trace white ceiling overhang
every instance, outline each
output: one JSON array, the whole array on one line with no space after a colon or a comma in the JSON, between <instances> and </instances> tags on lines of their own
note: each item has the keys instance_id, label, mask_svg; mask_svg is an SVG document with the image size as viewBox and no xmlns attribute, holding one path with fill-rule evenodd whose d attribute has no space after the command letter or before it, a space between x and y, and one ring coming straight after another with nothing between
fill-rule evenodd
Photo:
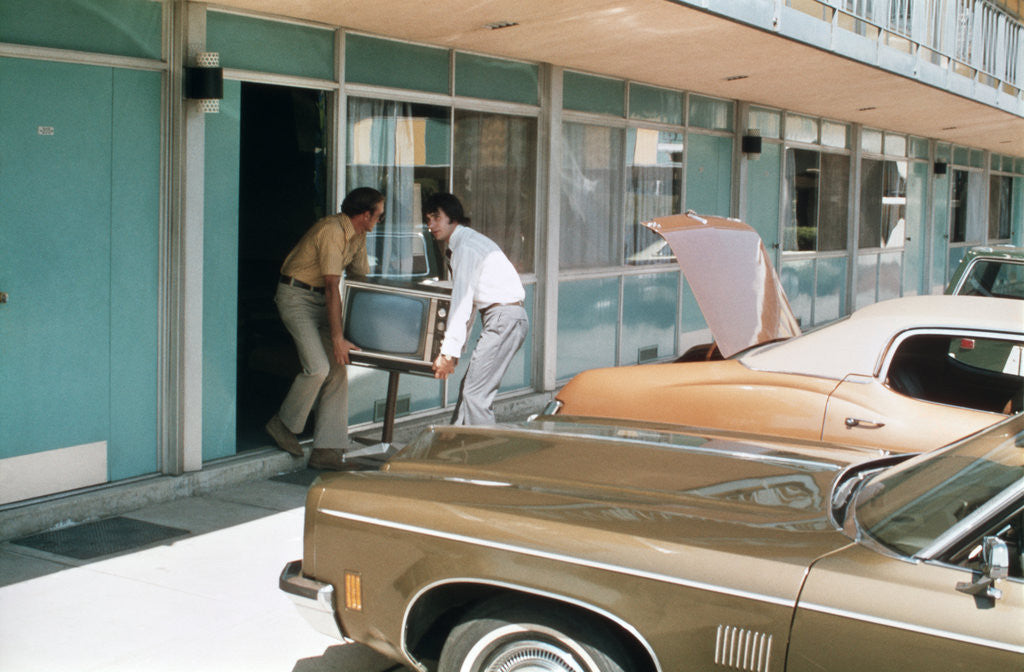
<instances>
[{"instance_id":1,"label":"white ceiling overhang","mask_svg":"<svg viewBox=\"0 0 1024 672\"><path fill-rule=\"evenodd\" d=\"M221 0L219 6L305 20L413 42L537 62L762 105L936 139L1013 156L1024 156L1024 119L1019 115L774 33L667 0L437 0L427 2L404 0ZM496 30L487 26L510 21L517 25Z\"/></svg>"}]
</instances>

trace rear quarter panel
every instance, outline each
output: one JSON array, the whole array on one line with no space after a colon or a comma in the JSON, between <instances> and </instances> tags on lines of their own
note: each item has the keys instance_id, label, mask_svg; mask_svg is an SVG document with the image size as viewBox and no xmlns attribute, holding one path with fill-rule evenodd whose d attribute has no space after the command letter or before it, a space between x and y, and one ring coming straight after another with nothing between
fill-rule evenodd
<instances>
[{"instance_id":1,"label":"rear quarter panel","mask_svg":"<svg viewBox=\"0 0 1024 672\"><path fill-rule=\"evenodd\" d=\"M315 563L305 572L340 587L346 570L360 573L364 587L362 612L339 609L343 630L350 637L408 665L405 621L412 602L434 588L464 582L544 596L606 616L647 644L664 669L712 667L719 626L737 627L772 637L771 669L782 669L786 631L806 562L804 557L835 546L834 531L807 530L806 546L778 549L755 561L740 551L748 545L743 525L714 530L709 522L706 547L682 544L666 532L680 514L651 507L605 506L566 496L541 493L516 493L513 506L507 488L346 474L333 480L317 500L318 509L307 511L316 550Z\"/></svg>"}]
</instances>

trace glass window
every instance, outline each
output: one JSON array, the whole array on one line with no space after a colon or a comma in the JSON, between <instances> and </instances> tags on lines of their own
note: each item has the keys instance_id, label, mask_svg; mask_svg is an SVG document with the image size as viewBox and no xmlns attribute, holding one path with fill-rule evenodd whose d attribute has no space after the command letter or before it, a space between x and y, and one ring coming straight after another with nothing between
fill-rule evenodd
<instances>
[{"instance_id":1,"label":"glass window","mask_svg":"<svg viewBox=\"0 0 1024 672\"><path fill-rule=\"evenodd\" d=\"M455 95L537 105L539 101L539 68L533 64L461 53L455 53Z\"/></svg>"},{"instance_id":2,"label":"glass window","mask_svg":"<svg viewBox=\"0 0 1024 672\"><path fill-rule=\"evenodd\" d=\"M561 199L560 266L565 269L597 267L620 264L623 181L623 129L573 123L564 123L563 128Z\"/></svg>"},{"instance_id":3,"label":"glass window","mask_svg":"<svg viewBox=\"0 0 1024 672\"><path fill-rule=\"evenodd\" d=\"M951 206L950 241L955 243L959 242L982 243L985 235L985 214L984 181L981 173L955 169L952 171L951 190Z\"/></svg>"},{"instance_id":4,"label":"glass window","mask_svg":"<svg viewBox=\"0 0 1024 672\"><path fill-rule=\"evenodd\" d=\"M629 118L678 125L683 125L683 94L680 92L636 84L631 84L629 91Z\"/></svg>"},{"instance_id":5,"label":"glass window","mask_svg":"<svg viewBox=\"0 0 1024 672\"><path fill-rule=\"evenodd\" d=\"M1008 176L992 176L990 180L989 207L989 229L988 236L990 240L1009 240L1011 236L1011 228L1013 205L1013 179Z\"/></svg>"},{"instance_id":6,"label":"glass window","mask_svg":"<svg viewBox=\"0 0 1024 672\"><path fill-rule=\"evenodd\" d=\"M903 157L907 155L907 139L905 136L886 133L884 139L884 152L886 155Z\"/></svg>"},{"instance_id":7,"label":"glass window","mask_svg":"<svg viewBox=\"0 0 1024 672\"><path fill-rule=\"evenodd\" d=\"M422 199L435 192L449 190L450 120L449 108L400 102L350 98L348 105L347 190L362 186L374 187L385 194L385 215L367 241L374 272L392 276L412 275L417 255L414 245L423 238Z\"/></svg>"},{"instance_id":8,"label":"glass window","mask_svg":"<svg viewBox=\"0 0 1024 672\"><path fill-rule=\"evenodd\" d=\"M348 82L361 83L439 93L449 93L449 50L354 34L345 34L345 75Z\"/></svg>"},{"instance_id":9,"label":"glass window","mask_svg":"<svg viewBox=\"0 0 1024 672\"><path fill-rule=\"evenodd\" d=\"M791 114L787 114L785 120L785 133L786 139L797 142L814 143L818 142L819 137L818 128L818 121L813 118Z\"/></svg>"},{"instance_id":10,"label":"glass window","mask_svg":"<svg viewBox=\"0 0 1024 672\"><path fill-rule=\"evenodd\" d=\"M789 148L786 157L786 179L789 202L784 223L784 250L789 251L830 251L847 249L847 212L849 196L849 159L844 155L823 153L811 150Z\"/></svg>"},{"instance_id":11,"label":"glass window","mask_svg":"<svg viewBox=\"0 0 1024 672\"><path fill-rule=\"evenodd\" d=\"M821 145L843 149L849 148L849 125L833 122L823 121L821 131Z\"/></svg>"},{"instance_id":12,"label":"glass window","mask_svg":"<svg viewBox=\"0 0 1024 672\"><path fill-rule=\"evenodd\" d=\"M537 119L490 113L456 110L454 125L454 193L461 199L474 228L488 236L498 244L521 274L534 271L534 256L536 191Z\"/></svg>"},{"instance_id":13,"label":"glass window","mask_svg":"<svg viewBox=\"0 0 1024 672\"><path fill-rule=\"evenodd\" d=\"M879 154L883 153L883 135L881 131L869 129L862 130L861 145L862 150L869 153Z\"/></svg>"},{"instance_id":14,"label":"glass window","mask_svg":"<svg viewBox=\"0 0 1024 672\"><path fill-rule=\"evenodd\" d=\"M655 234L641 224L656 217L681 213L681 191L683 159L683 137L681 133L638 128L629 128L627 132L627 174L625 252L626 264L643 264L673 261L672 253L662 237Z\"/></svg>"},{"instance_id":15,"label":"glass window","mask_svg":"<svg viewBox=\"0 0 1024 672\"><path fill-rule=\"evenodd\" d=\"M625 82L619 80L573 72L565 72L563 76L563 105L565 109L606 114L622 117L625 113Z\"/></svg>"},{"instance_id":16,"label":"glass window","mask_svg":"<svg viewBox=\"0 0 1024 672\"><path fill-rule=\"evenodd\" d=\"M730 101L719 100L691 94L689 105L689 125L712 130L732 131L734 126L733 120L734 116L734 104Z\"/></svg>"},{"instance_id":17,"label":"glass window","mask_svg":"<svg viewBox=\"0 0 1024 672\"><path fill-rule=\"evenodd\" d=\"M860 209L860 225L858 245L861 249L902 247L905 239L907 170L908 166L907 161L887 161L872 159L862 159L862 167Z\"/></svg>"},{"instance_id":18,"label":"glass window","mask_svg":"<svg viewBox=\"0 0 1024 672\"><path fill-rule=\"evenodd\" d=\"M781 137L781 113L778 111L752 107L749 112L748 121L748 128L759 131L761 138L773 138L777 139Z\"/></svg>"}]
</instances>

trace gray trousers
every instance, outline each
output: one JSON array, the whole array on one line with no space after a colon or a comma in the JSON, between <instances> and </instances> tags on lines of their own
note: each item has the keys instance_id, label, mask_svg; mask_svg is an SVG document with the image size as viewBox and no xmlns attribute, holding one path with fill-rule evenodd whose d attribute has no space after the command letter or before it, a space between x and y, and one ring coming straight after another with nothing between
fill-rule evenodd
<instances>
[{"instance_id":1,"label":"gray trousers","mask_svg":"<svg viewBox=\"0 0 1024 672\"><path fill-rule=\"evenodd\" d=\"M278 283L275 300L281 319L294 340L302 369L294 380L278 414L285 425L296 434L302 431L311 412L316 408L313 448L346 449L348 444L348 396L346 367L333 361L333 353L324 294Z\"/></svg>"},{"instance_id":2,"label":"gray trousers","mask_svg":"<svg viewBox=\"0 0 1024 672\"><path fill-rule=\"evenodd\" d=\"M523 306L495 306L482 314L482 332L474 348L467 371L461 383L459 398L452 420L453 425L482 425L495 423L493 403L503 377L515 355L525 340L528 330L528 317Z\"/></svg>"}]
</instances>

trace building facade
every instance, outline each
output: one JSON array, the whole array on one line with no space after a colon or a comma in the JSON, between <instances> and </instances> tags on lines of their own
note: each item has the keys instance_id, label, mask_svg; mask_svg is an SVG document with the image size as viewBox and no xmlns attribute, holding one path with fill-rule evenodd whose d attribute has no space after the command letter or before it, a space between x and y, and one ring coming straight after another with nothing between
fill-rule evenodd
<instances>
[{"instance_id":1,"label":"building facade","mask_svg":"<svg viewBox=\"0 0 1024 672\"><path fill-rule=\"evenodd\" d=\"M386 215L371 253L380 268L400 274L414 263L414 249L390 241L421 230L420 199L439 189L460 195L476 227L500 243L525 280L532 332L505 379L502 392L549 391L585 368L665 360L708 337L698 309L666 246L641 225L650 218L687 211L741 218L756 228L771 251L795 311L807 329L886 298L940 291L965 249L981 244L1024 244L1024 68L1020 8L1005 2L699 2L576 0L559 9L540 3L492 2L493 16L529 17L479 25L484 35L509 34L534 22L566 37L563 53L540 28L487 49L437 16L386 20L404 3L192 2L161 0L0 0L0 356L0 507L59 492L160 474L182 474L267 443L262 431L298 365L272 302L280 262L301 233L357 186L375 186L387 194ZM381 420L388 378L384 372L352 367L351 423L363 428ZM401 413L429 413L453 404L461 371L448 383L405 375L398 394ZM222 67L223 92L196 95L186 80L186 68ZM727 63L734 75L709 75L735 46L725 40L736 31L767 54ZM859 68L843 86L793 77L786 69L840 71L853 61ZM605 53L598 47L624 31L639 35L636 50ZM688 52L687 26L706 28L705 48ZM827 106L844 95L859 96L847 115ZM767 69L763 88L727 95ZM912 108L883 109L904 90ZM825 61L789 62L794 48Z\"/></svg>"}]
</instances>

